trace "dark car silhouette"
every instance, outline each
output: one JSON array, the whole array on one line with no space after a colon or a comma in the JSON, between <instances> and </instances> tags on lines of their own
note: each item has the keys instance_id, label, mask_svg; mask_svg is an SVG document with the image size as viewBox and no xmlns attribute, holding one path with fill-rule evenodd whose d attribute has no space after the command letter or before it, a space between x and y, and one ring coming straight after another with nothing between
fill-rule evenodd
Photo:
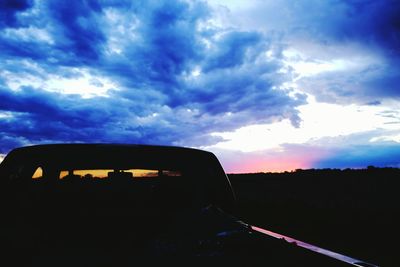
<instances>
[{"instance_id":1,"label":"dark car silhouette","mask_svg":"<svg viewBox=\"0 0 400 267\"><path fill-rule=\"evenodd\" d=\"M192 266L372 266L351 258L304 243L242 222L234 217L235 196L229 181L216 157L212 153L194 149L175 147L139 145L85 144L58 144L54 145L42 145L18 148L10 152L0 165L0 182L1 212L0 233L1 251L4 256L0 259L9 262L6 266L156 266L170 264Z\"/></svg>"}]
</instances>

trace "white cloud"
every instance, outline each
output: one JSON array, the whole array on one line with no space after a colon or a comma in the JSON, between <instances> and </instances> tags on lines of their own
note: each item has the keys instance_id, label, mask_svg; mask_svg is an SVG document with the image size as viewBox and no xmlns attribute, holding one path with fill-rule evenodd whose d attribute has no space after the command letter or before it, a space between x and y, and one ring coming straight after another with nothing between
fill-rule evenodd
<instances>
[{"instance_id":1,"label":"white cloud","mask_svg":"<svg viewBox=\"0 0 400 267\"><path fill-rule=\"evenodd\" d=\"M88 98L96 96L107 96L107 91L111 89L116 89L116 85L104 77L100 77L92 75L86 70L78 70L80 77L65 78L56 76L51 76L45 82L45 88L50 91L60 92L66 94L78 94L85 98Z\"/></svg>"},{"instance_id":2,"label":"white cloud","mask_svg":"<svg viewBox=\"0 0 400 267\"><path fill-rule=\"evenodd\" d=\"M21 41L30 42L28 41L35 42L43 42L49 44L54 44L54 41L52 37L48 32L47 29L37 28L38 27L29 26L31 27L21 28L8 28L3 31L3 35L7 38L15 39Z\"/></svg>"},{"instance_id":3,"label":"white cloud","mask_svg":"<svg viewBox=\"0 0 400 267\"><path fill-rule=\"evenodd\" d=\"M331 46L313 43L307 43L303 41L297 44L294 44L283 51L284 61L287 67L292 68L297 75L295 80L320 74L325 72L354 73L362 71L371 66L381 66L385 65L384 59L368 50L364 49L358 45L350 43L330 45Z\"/></svg>"},{"instance_id":4,"label":"white cloud","mask_svg":"<svg viewBox=\"0 0 400 267\"><path fill-rule=\"evenodd\" d=\"M399 125L390 123L394 119L381 114L388 108L384 106L365 106L351 105L343 106L335 104L318 103L309 95L309 103L298 108L300 112L299 116L303 119L300 127L296 128L287 120L277 122L269 124L247 126L236 130L232 132L217 132L212 135L222 137L225 141L219 143L212 147L226 149L237 149L246 152L268 149L272 149L277 151L281 150L283 144L304 144L310 142L316 142L320 139L328 137L334 137L347 136L352 134L373 131L391 131L397 128Z\"/></svg>"},{"instance_id":5,"label":"white cloud","mask_svg":"<svg viewBox=\"0 0 400 267\"><path fill-rule=\"evenodd\" d=\"M231 0L228 1L226 0L211 0L213 1L208 1L209 4L214 5L221 5L226 7L230 9L238 9L247 7L251 7L254 2L254 0L252 4L252 1Z\"/></svg>"},{"instance_id":6,"label":"white cloud","mask_svg":"<svg viewBox=\"0 0 400 267\"><path fill-rule=\"evenodd\" d=\"M400 143L400 134L395 134L391 135L386 135L374 137L370 139L370 142L380 142L391 141L395 142Z\"/></svg>"},{"instance_id":7,"label":"white cloud","mask_svg":"<svg viewBox=\"0 0 400 267\"><path fill-rule=\"evenodd\" d=\"M0 111L0 119L3 119L12 118L13 116L11 112L8 112Z\"/></svg>"},{"instance_id":8,"label":"white cloud","mask_svg":"<svg viewBox=\"0 0 400 267\"><path fill-rule=\"evenodd\" d=\"M63 73L59 74L49 74L37 64L28 60L24 60L19 63L19 65L31 70L31 72L15 73L5 70L0 71L0 75L5 81L9 88L13 90L18 90L23 86L28 86L48 91L66 94L79 94L84 98L88 98L96 96L107 96L107 92L112 89L113 90L117 90L117 85L108 78L96 75L90 73L88 69L82 68L67 69L74 74L71 77L63 76Z\"/></svg>"}]
</instances>

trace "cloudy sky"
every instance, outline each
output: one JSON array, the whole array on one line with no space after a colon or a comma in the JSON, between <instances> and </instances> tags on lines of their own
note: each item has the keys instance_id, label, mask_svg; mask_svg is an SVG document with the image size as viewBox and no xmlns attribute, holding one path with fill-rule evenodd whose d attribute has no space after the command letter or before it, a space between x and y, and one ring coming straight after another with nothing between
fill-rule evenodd
<instances>
[{"instance_id":1,"label":"cloudy sky","mask_svg":"<svg viewBox=\"0 0 400 267\"><path fill-rule=\"evenodd\" d=\"M66 142L111 142L189 146L213 151L220 159L228 172L284 171L299 168L359 168L369 166L400 166L400 2L396 0L310 0L298 1L292 0L144 1L86 0L77 1L5 0L0 2L0 154L4 156L11 149L23 145Z\"/></svg>"}]
</instances>

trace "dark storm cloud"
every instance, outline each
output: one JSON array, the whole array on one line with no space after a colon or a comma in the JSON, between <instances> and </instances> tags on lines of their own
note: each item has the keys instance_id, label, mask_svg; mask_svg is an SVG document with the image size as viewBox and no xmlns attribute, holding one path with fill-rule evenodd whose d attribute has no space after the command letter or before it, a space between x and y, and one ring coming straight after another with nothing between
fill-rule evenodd
<instances>
[{"instance_id":1,"label":"dark storm cloud","mask_svg":"<svg viewBox=\"0 0 400 267\"><path fill-rule=\"evenodd\" d=\"M0 128L4 135L23 136L37 140L43 139L56 140L70 136L71 141L80 136L82 138L88 133L87 130L94 129L100 125L110 123L110 116L120 115L124 114L116 114L111 111L104 109L101 98L89 99L82 101L80 97L75 95L64 95L37 90L27 87L23 87L20 91L14 92L2 88L0 91L0 96L2 100L0 104L0 109L4 111L10 112L11 116L0 121L1 126Z\"/></svg>"},{"instance_id":2,"label":"dark storm cloud","mask_svg":"<svg viewBox=\"0 0 400 267\"><path fill-rule=\"evenodd\" d=\"M289 48L297 49L306 55L300 60L312 63L318 62L331 63L335 58L353 64L359 64L358 68L346 68L336 71L323 72L301 80L300 85L301 89L316 96L317 100L326 102L347 103L362 103L400 97L399 83L400 77L400 17L400 1L396 0L333 0L321 1L317 0L301 1L282 0L278 1L260 1L255 0L254 5L248 9L241 9L233 14L236 18L249 27L258 28L281 35Z\"/></svg>"},{"instance_id":3,"label":"dark storm cloud","mask_svg":"<svg viewBox=\"0 0 400 267\"><path fill-rule=\"evenodd\" d=\"M326 13L326 16L322 16L320 21L314 24L314 28L318 31L325 33L321 40L330 41L328 40L343 42L351 40L356 40L370 46L376 46L376 48L389 55L400 56L400 2L396 0L374 1L346 0L348 1L328 1L328 4L331 4L332 9L325 9L332 11Z\"/></svg>"},{"instance_id":4,"label":"dark storm cloud","mask_svg":"<svg viewBox=\"0 0 400 267\"><path fill-rule=\"evenodd\" d=\"M207 61L206 65L204 67L204 71L208 72L213 70L218 69L230 68L242 65L246 58L246 52L250 50L248 49L261 44L266 40L262 40L262 36L255 32L235 32L237 31L224 34L217 42L215 51L211 52L211 55ZM251 56L257 57L259 55L257 54Z\"/></svg>"},{"instance_id":5,"label":"dark storm cloud","mask_svg":"<svg viewBox=\"0 0 400 267\"><path fill-rule=\"evenodd\" d=\"M302 38L306 37L312 40L318 40L327 45L334 43L343 43L355 41L363 43L364 45L374 47L389 55L399 55L400 39L399 40L400 28L400 2L396 0L382 0L378 1L370 0L332 0L320 1L316 0L300 1L281 0L270 3L261 1L247 14L249 19L266 27L273 30L282 32L290 38L294 38L298 37Z\"/></svg>"},{"instance_id":6,"label":"dark storm cloud","mask_svg":"<svg viewBox=\"0 0 400 267\"><path fill-rule=\"evenodd\" d=\"M348 0L344 1L330 1L320 2L312 1L307 4L299 5L302 9L295 12L300 16L293 21L302 27L292 32L303 33L311 39L317 40L327 46L353 43L358 44L365 53L381 58L379 65L374 63L356 71L333 73L328 74L328 77L319 77L334 84L324 84L319 89L311 90L320 100L327 101L330 97L332 101L350 102L377 101L376 99L385 98L400 97L399 83L400 79L400 37L400 2L396 0L372 1ZM306 84L308 88L312 87L313 80Z\"/></svg>"},{"instance_id":7,"label":"dark storm cloud","mask_svg":"<svg viewBox=\"0 0 400 267\"><path fill-rule=\"evenodd\" d=\"M4 27L16 27L20 26L20 22L19 22L17 17L18 13L23 11L26 10L32 6L32 1L30 0L3 0L1 1L0 2L0 29Z\"/></svg>"},{"instance_id":8,"label":"dark storm cloud","mask_svg":"<svg viewBox=\"0 0 400 267\"><path fill-rule=\"evenodd\" d=\"M179 80L196 64L201 63L205 55L205 48L201 41L201 33L197 29L197 25L207 16L205 11L207 7L200 3L195 2L191 5L182 1L139 1L122 10L115 10L112 6L107 10L119 19L118 23L106 25L105 30L110 40L116 39L108 49L109 54L105 54L100 68L105 72L119 81L129 89L138 88L142 90L153 89L172 96L169 104L174 105L175 98L184 93ZM122 27L121 32L115 30ZM118 49L118 53L111 50ZM131 92L125 92L128 96Z\"/></svg>"},{"instance_id":9,"label":"dark storm cloud","mask_svg":"<svg viewBox=\"0 0 400 267\"><path fill-rule=\"evenodd\" d=\"M42 67L52 68L59 65L71 66L78 66L92 64L102 54L102 45L105 40L99 19L101 12L101 7L97 1L76 1L72 2L64 1L48 1L42 2L33 0L27 2L23 9L14 10L15 14L25 11L23 15L19 14L18 21L13 14L16 22L11 25L8 23L0 36L0 41L1 57L9 59L31 59L42 64L47 64ZM36 30L42 30L52 38L51 42L43 42L35 31L30 36L23 36L23 34L7 33L8 29L19 30L27 29L32 30L33 27ZM1 12L9 14L8 10L0 7Z\"/></svg>"},{"instance_id":10,"label":"dark storm cloud","mask_svg":"<svg viewBox=\"0 0 400 267\"><path fill-rule=\"evenodd\" d=\"M220 138L211 136L212 132L232 130L245 125L289 119L297 126L299 122L296 107L306 102L303 95L289 96L290 90L278 89L287 78L281 71L280 53L268 58L265 53L271 49L271 40L262 33L251 31L240 31L216 26L212 18L213 12L204 2L198 1L49 1L43 2L37 1L14 11L15 24L5 24L0 33L1 86L0 91L0 131L4 144L1 153L17 144L52 142L119 142L194 145L206 145L216 143ZM115 86L107 95L85 98L81 96L61 93L61 88L52 87L51 79L81 79L83 70L93 77L89 84L102 87L101 77L111 81ZM18 29L12 28L20 20L25 22ZM25 10L21 19L15 14L21 10ZM19 82L11 88L12 81ZM85 93L84 85L80 90Z\"/></svg>"},{"instance_id":11,"label":"dark storm cloud","mask_svg":"<svg viewBox=\"0 0 400 267\"><path fill-rule=\"evenodd\" d=\"M53 33L57 39L56 48L67 53L71 52L73 61L78 60L95 60L101 55L101 47L106 38L101 30L101 22L96 17L102 10L100 3L98 1L90 0L79 0L72 3L68 1L60 1L55 0L51 1L48 1L47 12L49 19L53 26Z\"/></svg>"},{"instance_id":12,"label":"dark storm cloud","mask_svg":"<svg viewBox=\"0 0 400 267\"><path fill-rule=\"evenodd\" d=\"M41 143L71 141L90 142L106 142L159 143L171 144L180 138L182 142L193 134L194 130L206 128L204 124L195 126L190 125L183 129L178 120L177 125L169 125L177 114L166 111L158 117L153 116L145 117L139 117L133 102L122 105L121 100L114 100L102 97L98 97L87 99L82 99L77 95L64 95L57 93L46 92L27 87L23 87L18 93L2 88L0 92L1 99L0 110L7 111L6 116L0 119L0 132L4 142L1 152L6 152L8 148L15 144ZM195 142L201 140L203 145L207 140L198 133ZM142 103L141 108L145 108L146 103Z\"/></svg>"},{"instance_id":13,"label":"dark storm cloud","mask_svg":"<svg viewBox=\"0 0 400 267\"><path fill-rule=\"evenodd\" d=\"M163 131L156 128L151 131L145 123L134 123L130 124L128 120L132 117L130 113L132 112L129 103L122 105L120 101L99 97L84 99L77 95L65 95L57 93L45 92L41 90L36 90L32 88L24 87L18 92L11 92L8 90L0 89L0 96L2 100L0 106L0 110L7 111L7 116L0 120L1 135L9 137L25 137L29 142L74 141L98 142L102 141L127 142L151 142L157 141L154 132L162 135ZM161 140L165 142L173 142L171 138L161 137ZM137 119L133 116L132 120Z\"/></svg>"}]
</instances>

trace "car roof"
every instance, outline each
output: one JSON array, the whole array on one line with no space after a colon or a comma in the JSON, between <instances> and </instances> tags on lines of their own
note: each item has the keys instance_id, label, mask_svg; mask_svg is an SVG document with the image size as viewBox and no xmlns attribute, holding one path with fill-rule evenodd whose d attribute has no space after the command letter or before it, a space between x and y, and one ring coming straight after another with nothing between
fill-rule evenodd
<instances>
[{"instance_id":1,"label":"car roof","mask_svg":"<svg viewBox=\"0 0 400 267\"><path fill-rule=\"evenodd\" d=\"M134 144L124 144L102 143L64 143L60 144L47 144L27 146L17 148L12 151L20 151L26 153L26 152L49 153L76 152L87 151L89 150L94 152L107 151L114 151L118 149L123 151L138 152L150 151L148 152L165 152L176 153L199 154L197 153L213 154L210 152L198 149L184 147L172 146L156 145Z\"/></svg>"},{"instance_id":2,"label":"car roof","mask_svg":"<svg viewBox=\"0 0 400 267\"><path fill-rule=\"evenodd\" d=\"M45 164L67 168L85 167L99 165L107 165L122 168L133 163L140 165L163 166L177 166L190 165L192 166L199 165L203 162L211 159L215 161L216 157L210 152L196 149L170 146L139 145L129 144L83 144L54 144L27 146L15 149L9 153L5 160L19 161L32 162L41 162Z\"/></svg>"}]
</instances>

